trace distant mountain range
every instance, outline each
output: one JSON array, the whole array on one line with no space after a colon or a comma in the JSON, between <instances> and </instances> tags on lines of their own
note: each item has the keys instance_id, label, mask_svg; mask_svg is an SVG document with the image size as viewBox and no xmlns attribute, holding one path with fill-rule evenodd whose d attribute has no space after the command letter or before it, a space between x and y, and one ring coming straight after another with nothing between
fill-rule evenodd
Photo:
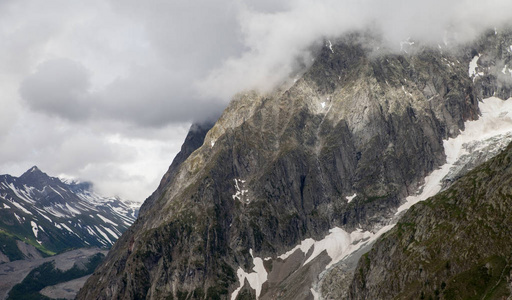
<instances>
[{"instance_id":1,"label":"distant mountain range","mask_svg":"<svg viewBox=\"0 0 512 300\"><path fill-rule=\"evenodd\" d=\"M92 183L69 181L49 176L34 166L19 177L8 175L0 175L0 263L14 260L52 255L70 249L85 247L91 247L110 248L118 238L136 219L138 212L138 206L135 202L124 201L116 197L106 197L96 194L92 189Z\"/></svg>"}]
</instances>

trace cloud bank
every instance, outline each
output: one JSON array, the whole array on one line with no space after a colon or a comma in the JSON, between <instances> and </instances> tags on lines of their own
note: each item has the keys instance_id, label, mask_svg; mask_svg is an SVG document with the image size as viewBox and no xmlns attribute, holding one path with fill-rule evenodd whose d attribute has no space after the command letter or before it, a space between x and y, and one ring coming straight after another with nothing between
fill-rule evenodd
<instances>
[{"instance_id":1,"label":"cloud bank","mask_svg":"<svg viewBox=\"0 0 512 300\"><path fill-rule=\"evenodd\" d=\"M477 1L473 0L433 1L377 0L208 0L180 1L92 0L85 3L63 0L9 0L0 2L0 100L3 108L0 112L0 172L18 175L34 164L51 174L64 174L92 181L106 194L117 194L129 199L142 200L155 188L179 147L191 122L216 118L235 92L251 89L269 90L291 76L300 68L309 65L313 57L312 49L323 46L326 39L333 40L349 31L371 28L378 30L390 49L399 49L400 42L410 38L435 45L450 39L450 43L468 41L486 28L499 27L509 21L512 2L503 0Z\"/></svg>"},{"instance_id":2,"label":"cloud bank","mask_svg":"<svg viewBox=\"0 0 512 300\"><path fill-rule=\"evenodd\" d=\"M42 9L52 20L39 16L36 20L41 26L27 26L16 33L26 34L33 39L21 38L17 43L30 46L39 58L39 64L33 65L32 74L27 74L20 89L21 95L33 109L55 114L71 120L90 118L116 119L144 126L161 126L169 123L198 120L217 115L236 92L249 89L269 89L290 76L301 65L308 65L312 59L311 47L327 39L335 39L349 31L371 28L378 30L391 49L399 48L400 42L411 38L426 43L443 44L448 34L452 41L463 42L475 37L482 29L499 26L508 21L512 5L510 1L500 0L481 1L465 0L442 1L366 0L332 0L230 1L224 0L172 1L166 2L151 0L142 4L138 1L111 1L106 5L97 0L91 8L60 1L63 8L43 7L35 1L25 0L30 8ZM56 108L61 103L68 103L67 107ZM30 51L22 47L22 53Z\"/></svg>"}]
</instances>

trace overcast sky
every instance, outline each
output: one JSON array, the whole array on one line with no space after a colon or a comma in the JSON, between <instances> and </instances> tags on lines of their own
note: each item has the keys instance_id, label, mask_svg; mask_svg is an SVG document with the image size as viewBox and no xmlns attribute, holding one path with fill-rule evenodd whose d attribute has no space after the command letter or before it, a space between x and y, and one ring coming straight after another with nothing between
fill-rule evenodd
<instances>
[{"instance_id":1,"label":"overcast sky","mask_svg":"<svg viewBox=\"0 0 512 300\"><path fill-rule=\"evenodd\" d=\"M52 176L65 176L93 182L97 191L105 195L117 195L130 200L143 201L156 187L181 145L192 121L216 117L227 104L234 93L248 89L269 89L287 78L294 69L296 61L311 62L311 44L321 44L326 39L333 39L349 30L360 29L370 25L381 30L392 48L409 37L435 43L441 41L448 30L464 41L474 36L481 28L498 25L510 18L512 0L471 1L467 0L432 0L428 1L382 0L165 0L97 0L81 1L59 0L0 0L0 172L18 176L34 164Z\"/></svg>"}]
</instances>

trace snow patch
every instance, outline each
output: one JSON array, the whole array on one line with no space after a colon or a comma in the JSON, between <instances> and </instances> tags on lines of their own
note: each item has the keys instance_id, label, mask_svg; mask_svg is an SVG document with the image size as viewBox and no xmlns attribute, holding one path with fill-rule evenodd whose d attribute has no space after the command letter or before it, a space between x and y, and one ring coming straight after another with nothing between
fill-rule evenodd
<instances>
[{"instance_id":1,"label":"snow patch","mask_svg":"<svg viewBox=\"0 0 512 300\"><path fill-rule=\"evenodd\" d=\"M112 235L115 239L118 239L119 237L114 231L109 228L108 228L104 226L102 226L102 228Z\"/></svg>"},{"instance_id":2,"label":"snow patch","mask_svg":"<svg viewBox=\"0 0 512 300\"><path fill-rule=\"evenodd\" d=\"M415 44L413 41L410 41L410 37L405 41L400 42L400 51L402 51L406 53L408 53L406 49L407 48Z\"/></svg>"},{"instance_id":3,"label":"snow patch","mask_svg":"<svg viewBox=\"0 0 512 300\"><path fill-rule=\"evenodd\" d=\"M501 72L505 75L507 75L507 71L508 73L508 74L512 76L512 69L507 68L507 65L505 65Z\"/></svg>"},{"instance_id":4,"label":"snow patch","mask_svg":"<svg viewBox=\"0 0 512 300\"><path fill-rule=\"evenodd\" d=\"M267 280L268 274L263 264L263 260L258 257L254 257L252 248L250 249L250 253L253 258L253 265L254 263L253 271L255 272L248 273L244 271L240 266L237 271L237 275L240 283L240 287L239 287L233 292L231 296L231 300L235 300L239 292L242 288L246 278L249 283L250 287L256 291L256 299L258 299L261 292L262 286Z\"/></svg>"},{"instance_id":5,"label":"snow patch","mask_svg":"<svg viewBox=\"0 0 512 300\"><path fill-rule=\"evenodd\" d=\"M26 191L19 190L12 184L14 183L10 183L8 186L15 194L18 197L22 200L28 203L34 203L34 200L30 199L30 195L27 195Z\"/></svg>"},{"instance_id":6,"label":"snow patch","mask_svg":"<svg viewBox=\"0 0 512 300\"><path fill-rule=\"evenodd\" d=\"M248 192L248 190L246 189L244 189L245 180L238 179L234 179L235 183L235 187L236 191L234 195L232 195L233 200L237 200L243 203L247 203L246 204L250 203L250 200L248 198L244 197Z\"/></svg>"},{"instance_id":7,"label":"snow patch","mask_svg":"<svg viewBox=\"0 0 512 300\"><path fill-rule=\"evenodd\" d=\"M307 253L311 247L315 244L315 240L311 239L313 238L310 238L303 240L301 243L289 251L277 257L283 260L287 259L290 255L292 255L295 251L299 249L305 254L307 254Z\"/></svg>"},{"instance_id":8,"label":"snow patch","mask_svg":"<svg viewBox=\"0 0 512 300\"><path fill-rule=\"evenodd\" d=\"M56 190L56 189L51 186L49 187L63 199L65 199L61 193Z\"/></svg>"},{"instance_id":9,"label":"snow patch","mask_svg":"<svg viewBox=\"0 0 512 300\"><path fill-rule=\"evenodd\" d=\"M98 235L89 227L91 226L89 226L85 227L85 228L91 236L97 237L96 236Z\"/></svg>"},{"instance_id":10,"label":"snow patch","mask_svg":"<svg viewBox=\"0 0 512 300\"><path fill-rule=\"evenodd\" d=\"M382 234L392 228L394 224L382 227L379 231L375 232L357 230L349 233L339 227L335 227L329 230L330 234L320 241L315 242L313 252L304 263L304 266L311 261L324 251L326 251L332 261L326 266L326 270L349 255L353 253L362 247L375 240Z\"/></svg>"},{"instance_id":11,"label":"snow patch","mask_svg":"<svg viewBox=\"0 0 512 300\"><path fill-rule=\"evenodd\" d=\"M347 202L348 203L349 203L358 195L355 193L351 196L346 196Z\"/></svg>"},{"instance_id":12,"label":"snow patch","mask_svg":"<svg viewBox=\"0 0 512 300\"><path fill-rule=\"evenodd\" d=\"M39 226L33 221L29 222L31 223L32 230L34 235L36 239L36 242L40 244L41 246L42 244L42 242L37 239L38 237L38 232L40 227L41 229L43 228Z\"/></svg>"},{"instance_id":13,"label":"snow patch","mask_svg":"<svg viewBox=\"0 0 512 300\"><path fill-rule=\"evenodd\" d=\"M331 41L329 39L328 41L328 45L325 46L329 46L328 47L331 51L333 54L334 52Z\"/></svg>"},{"instance_id":14,"label":"snow patch","mask_svg":"<svg viewBox=\"0 0 512 300\"><path fill-rule=\"evenodd\" d=\"M39 209L36 209L39 214L40 215L46 219L51 222L52 222L54 221L40 211Z\"/></svg>"},{"instance_id":15,"label":"snow patch","mask_svg":"<svg viewBox=\"0 0 512 300\"><path fill-rule=\"evenodd\" d=\"M78 215L82 213L81 212L71 206L67 203L66 202L66 207L69 212L74 216L74 215Z\"/></svg>"},{"instance_id":16,"label":"snow patch","mask_svg":"<svg viewBox=\"0 0 512 300\"><path fill-rule=\"evenodd\" d=\"M22 222L22 218L20 217L19 217L15 212L14 215L20 224L24 223Z\"/></svg>"},{"instance_id":17,"label":"snow patch","mask_svg":"<svg viewBox=\"0 0 512 300\"><path fill-rule=\"evenodd\" d=\"M374 241L384 233L391 229L395 225L393 224L380 228L377 232L366 231L362 231L362 229L357 229L350 233L338 227L335 227L329 230L330 233L321 240L317 241L310 238L304 240L298 245L289 251L277 257L284 260L299 249L305 254L307 254L313 246L313 251L306 260L303 265L307 264L313 260L325 250L331 259L330 263L326 266L326 270L332 266L356 251Z\"/></svg>"},{"instance_id":18,"label":"snow patch","mask_svg":"<svg viewBox=\"0 0 512 300\"><path fill-rule=\"evenodd\" d=\"M113 222L107 218L99 214L96 215L103 221L103 222L117 226L119 225Z\"/></svg>"},{"instance_id":19,"label":"snow patch","mask_svg":"<svg viewBox=\"0 0 512 300\"><path fill-rule=\"evenodd\" d=\"M94 227L97 231L98 232L104 237L106 241L108 241L112 246L113 242L110 239L106 233L104 233L101 229L100 230L98 226L94 226Z\"/></svg>"},{"instance_id":20,"label":"snow patch","mask_svg":"<svg viewBox=\"0 0 512 300\"><path fill-rule=\"evenodd\" d=\"M480 54L473 57L473 58L470 63L468 73L469 73L469 77L473 78L473 82L478 76L483 76L484 74L483 72L479 72L477 73L476 69L478 66L478 64L477 63L481 55Z\"/></svg>"},{"instance_id":21,"label":"snow patch","mask_svg":"<svg viewBox=\"0 0 512 300\"><path fill-rule=\"evenodd\" d=\"M47 206L43 208L45 209L44 210L54 216L57 217L62 218L67 216L63 214L56 210L55 209L55 208L51 206Z\"/></svg>"},{"instance_id":22,"label":"snow patch","mask_svg":"<svg viewBox=\"0 0 512 300\"><path fill-rule=\"evenodd\" d=\"M310 292L312 293L313 297L314 300L319 300L320 298L320 294L317 292L312 288L310 288Z\"/></svg>"},{"instance_id":23,"label":"snow patch","mask_svg":"<svg viewBox=\"0 0 512 300\"><path fill-rule=\"evenodd\" d=\"M25 213L30 215L34 215L31 212L26 209L20 204L14 201L10 202L19 209L23 211Z\"/></svg>"},{"instance_id":24,"label":"snow patch","mask_svg":"<svg viewBox=\"0 0 512 300\"><path fill-rule=\"evenodd\" d=\"M60 227L61 226L70 232L74 234L76 233L69 227L64 223L60 223Z\"/></svg>"},{"instance_id":25,"label":"snow patch","mask_svg":"<svg viewBox=\"0 0 512 300\"><path fill-rule=\"evenodd\" d=\"M32 230L34 235L37 240L38 236L38 225L33 221L29 222L31 223Z\"/></svg>"},{"instance_id":26,"label":"snow patch","mask_svg":"<svg viewBox=\"0 0 512 300\"><path fill-rule=\"evenodd\" d=\"M484 99L479 105L482 115L478 120L466 122L464 131L459 134L456 138L451 138L443 142L446 156L446 163L436 170L435 170L425 178L425 182L418 194L407 197L406 202L399 207L396 214L408 209L415 204L437 194L441 189L442 181L448 174L450 170L459 159L464 155L468 153L465 148L470 144L487 140L512 133L512 115L508 112L512 112L512 97L506 101L493 97Z\"/></svg>"},{"instance_id":27,"label":"snow patch","mask_svg":"<svg viewBox=\"0 0 512 300\"><path fill-rule=\"evenodd\" d=\"M8 205L4 203L3 204L3 208L5 209L9 209L12 208Z\"/></svg>"},{"instance_id":28,"label":"snow patch","mask_svg":"<svg viewBox=\"0 0 512 300\"><path fill-rule=\"evenodd\" d=\"M325 108L326 103L324 102L322 102L321 105L322 108Z\"/></svg>"}]
</instances>

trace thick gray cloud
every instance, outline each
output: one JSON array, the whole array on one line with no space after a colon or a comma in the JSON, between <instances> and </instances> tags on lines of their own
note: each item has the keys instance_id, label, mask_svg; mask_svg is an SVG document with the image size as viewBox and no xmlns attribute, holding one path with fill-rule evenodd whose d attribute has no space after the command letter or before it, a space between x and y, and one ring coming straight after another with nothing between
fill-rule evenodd
<instances>
[{"instance_id":1,"label":"thick gray cloud","mask_svg":"<svg viewBox=\"0 0 512 300\"><path fill-rule=\"evenodd\" d=\"M63 7L43 7L35 1L24 0L29 7L42 9L43 13L37 18L37 30L23 23L18 32L30 38L13 39L31 47L16 46L23 54L28 47L33 54L23 56L54 57L40 65L24 82L21 93L33 109L54 113L69 119L92 117L122 120L143 126L160 126L174 122L192 121L218 114L234 93L249 89L268 90L291 76L297 67L297 62L308 65L311 61L311 45L326 39L334 39L348 31L371 27L380 31L391 49L399 49L400 42L409 38L435 44L444 44L446 40L464 42L488 26L498 26L509 19L510 1L500 0L481 1L467 0L442 1L366 0L318 0L244 1L212 0L184 1L129 1L112 0L106 4L97 0L89 8L68 2L59 2ZM69 86L78 82L63 83L64 93L57 98L58 89L45 74L51 72L50 78L57 78L57 72L69 74L69 81L78 75L85 85L90 81L92 86ZM68 64L64 66L65 59L72 59L91 72L89 76ZM50 98L59 104L64 98L76 105L60 108L52 107ZM39 33L41 27L50 28Z\"/></svg>"},{"instance_id":2,"label":"thick gray cloud","mask_svg":"<svg viewBox=\"0 0 512 300\"><path fill-rule=\"evenodd\" d=\"M260 11L249 4L241 5L239 20L245 49L241 55L228 58L221 67L210 71L208 76L197 84L206 95L228 97L241 89L256 89L269 90L293 74L297 62L311 62L311 45L324 39L334 39L350 31L371 29L382 35L383 40L391 51L400 51L400 42L410 39L434 45L440 44L444 46L446 42L455 43L463 43L475 37L485 29L509 22L512 9L512 2L507 0L494 0L486 1L464 0L443 1L369 0L358 1L352 0L322 0L318 1L306 0L289 0L276 12Z\"/></svg>"},{"instance_id":3,"label":"thick gray cloud","mask_svg":"<svg viewBox=\"0 0 512 300\"><path fill-rule=\"evenodd\" d=\"M21 96L27 101L31 108L47 114L59 116L72 120L81 120L89 116L92 103L89 91L91 85L88 71L80 63L72 61L68 59L54 59L45 62L38 66L36 72L30 75L21 82L20 91Z\"/></svg>"},{"instance_id":4,"label":"thick gray cloud","mask_svg":"<svg viewBox=\"0 0 512 300\"><path fill-rule=\"evenodd\" d=\"M200 97L194 88L190 78L158 66L152 67L136 67L129 76L115 80L97 97L103 103L96 105L102 109L96 112L103 118L115 118L136 123L143 126L162 126L169 123L184 122L218 117L218 112L223 109L224 103Z\"/></svg>"},{"instance_id":5,"label":"thick gray cloud","mask_svg":"<svg viewBox=\"0 0 512 300\"><path fill-rule=\"evenodd\" d=\"M0 102L0 172L18 175L35 163L51 174L63 174L93 181L102 192L140 200L151 193L179 148L190 122L218 115L234 93L249 89L268 90L293 76L299 65L310 65L312 58L312 45L323 46L325 39L334 40L348 31L367 28L379 30L390 49L400 51L400 42L409 38L434 45L467 41L485 28L498 26L510 20L511 0L455 0L451 1L359 0L216 0L174 1L98 0L82 1L54 0L11 0L0 2Z\"/></svg>"}]
</instances>

